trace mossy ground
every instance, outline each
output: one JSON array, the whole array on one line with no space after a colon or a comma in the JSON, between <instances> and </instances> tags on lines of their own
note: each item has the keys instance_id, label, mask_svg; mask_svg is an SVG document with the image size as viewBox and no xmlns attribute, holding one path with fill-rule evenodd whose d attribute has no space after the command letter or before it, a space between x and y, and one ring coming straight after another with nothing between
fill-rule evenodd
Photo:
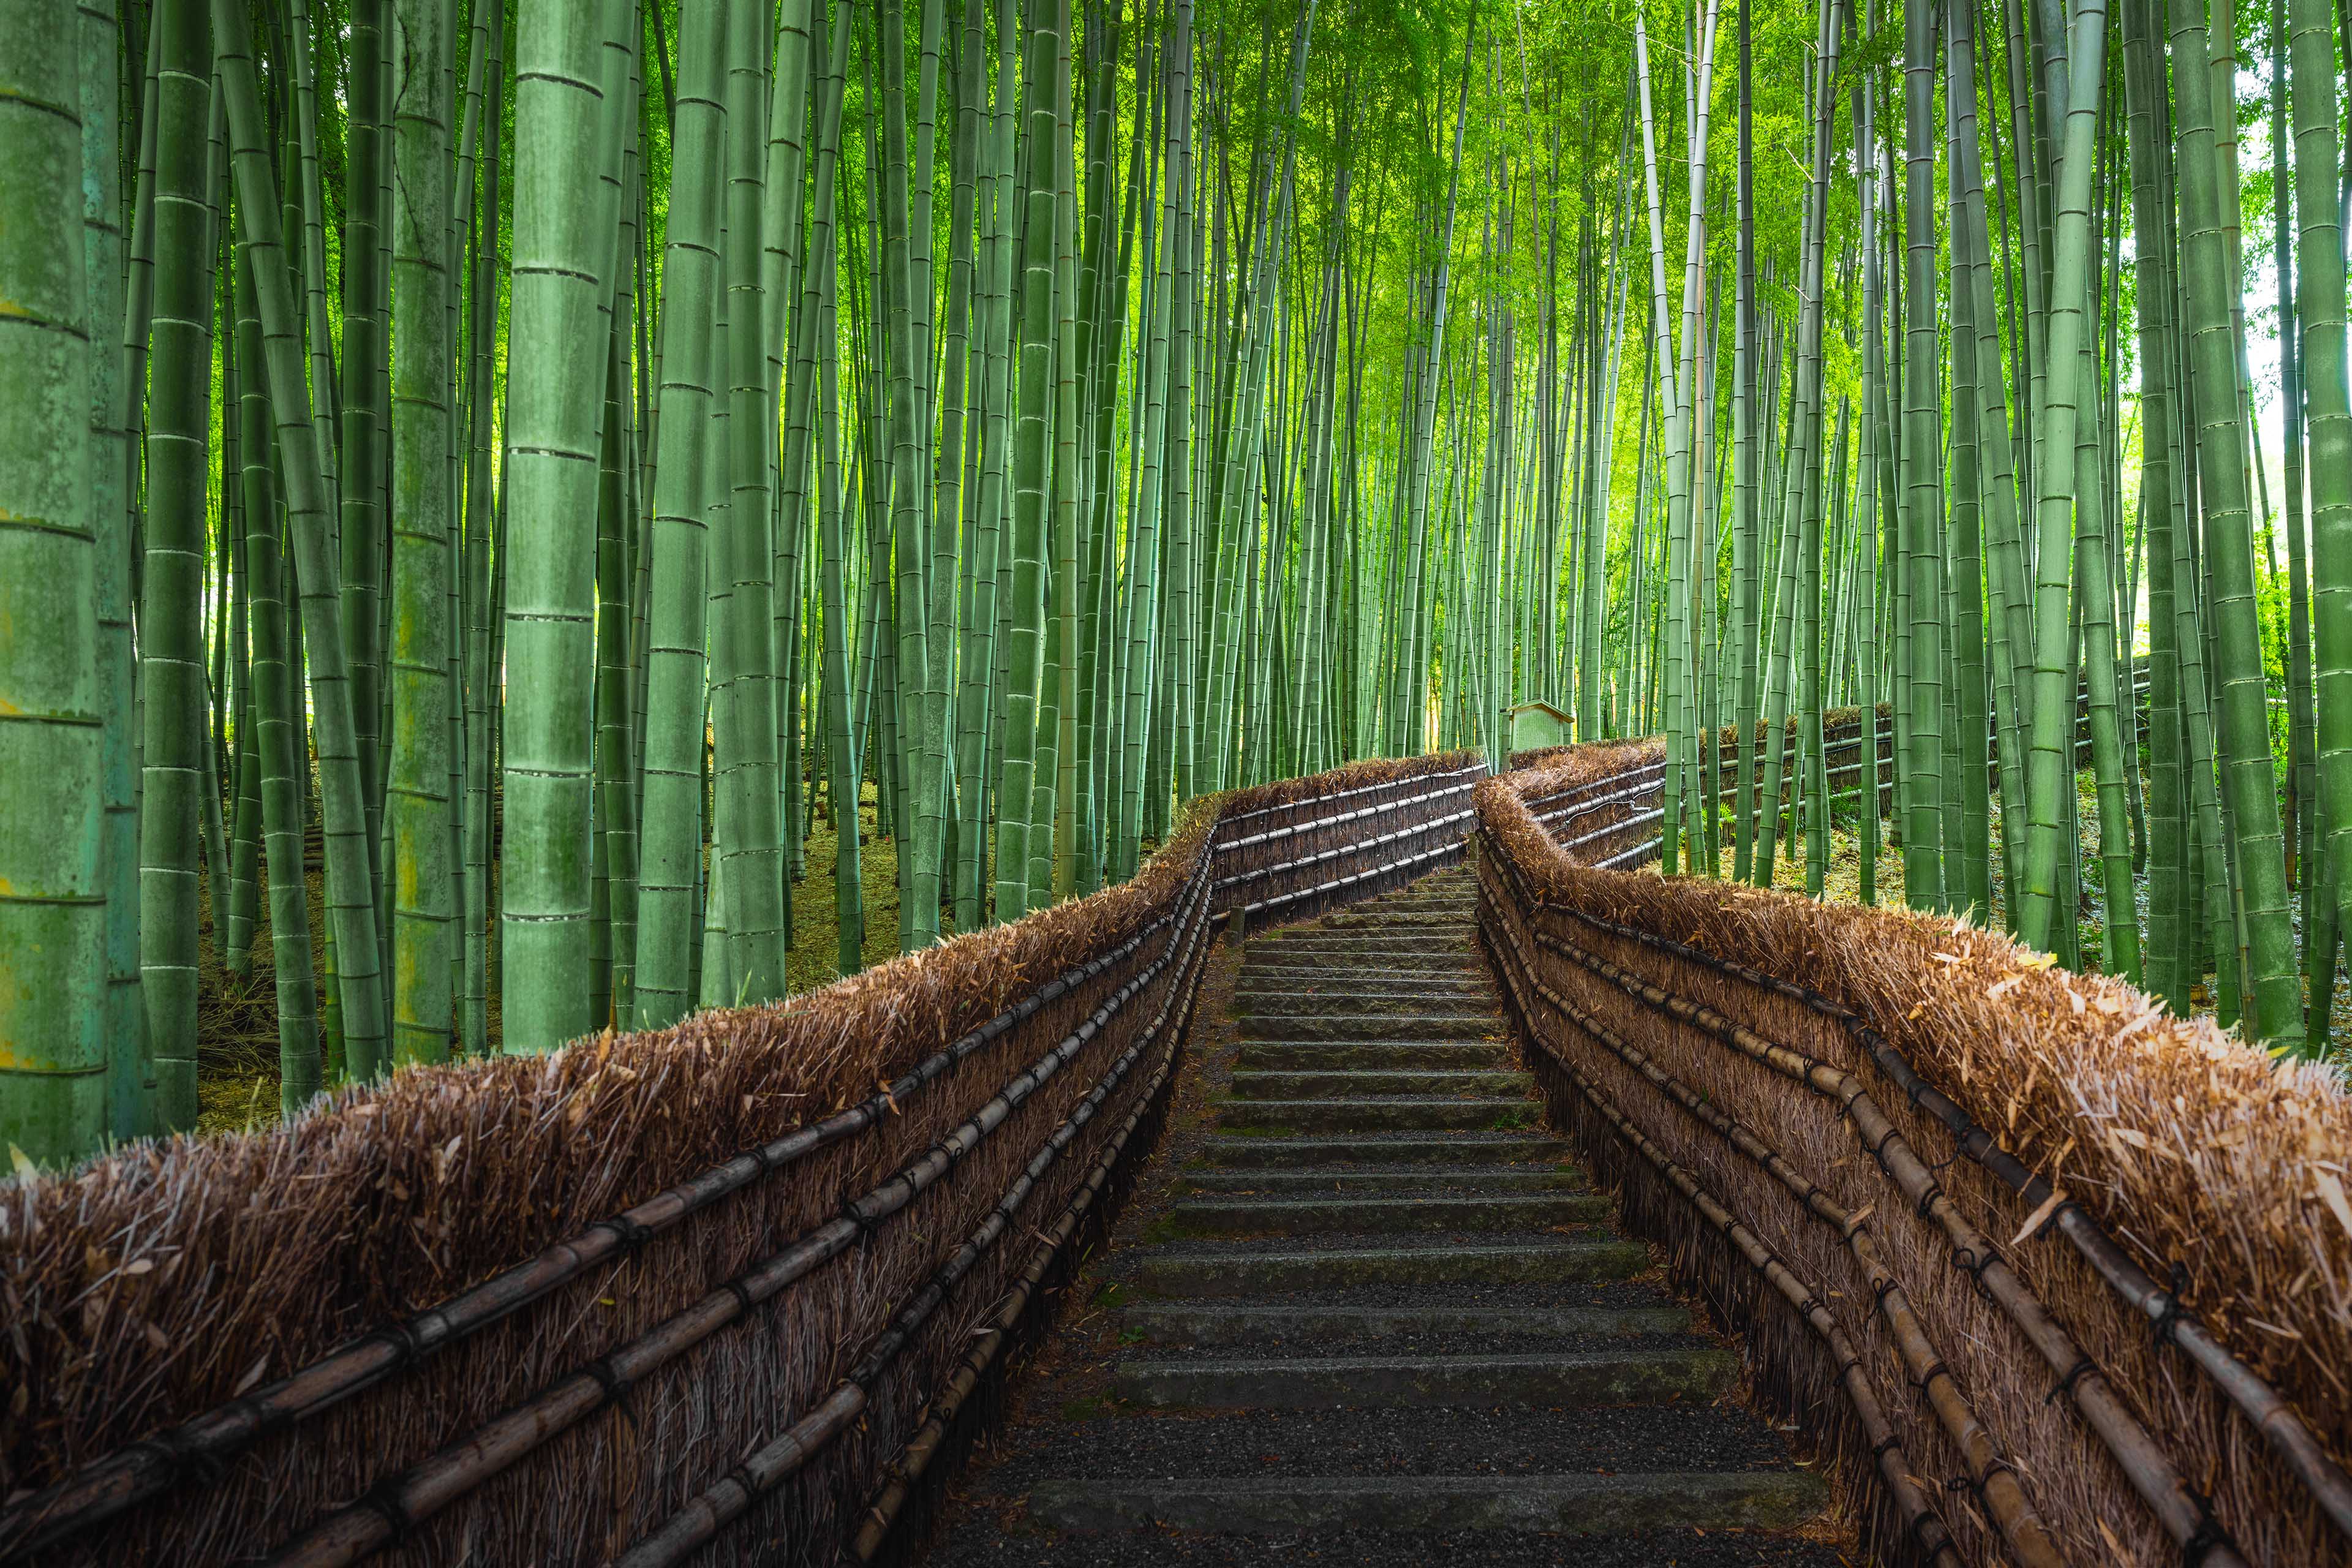
<instances>
[{"instance_id":1,"label":"mossy ground","mask_svg":"<svg viewBox=\"0 0 2352 1568\"><path fill-rule=\"evenodd\" d=\"M266 896L258 900L250 977L230 976L218 960L208 889L200 887L199 1131L206 1134L268 1125L278 1121L279 1084L275 977ZM793 885L793 933L785 963L790 992L811 990L838 977L835 892L836 842L833 825L819 814L806 846L803 876ZM898 952L897 841L876 829L875 791L869 783L861 804L860 879L866 917L862 958L869 965ZM2097 816L2094 777L2086 769L2077 779L2084 838L2083 896L2078 905L2078 934L2085 966L2095 966L2100 948L2104 868L2097 854ZM1861 843L1858 802L1850 797L1833 816L1822 884L1825 898L1852 902L1860 898ZM2352 1068L2352 974L2339 970L2331 1002L2329 1055ZM1887 845L1884 822L1874 871L1877 902L1899 906L1904 893L1900 850ZM322 889L315 838L308 857L308 911L315 973L323 965ZM1784 829L1781 851L1775 858L1773 886L1801 893L1807 887L1802 833L1791 849ZM494 1048L501 1035L495 969L488 1000L489 1037ZM2196 993L2200 1010L2210 1009L2210 977ZM2144 878L2136 889L2144 923L2148 892ZM1722 870L1730 870L1730 839L1726 832ZM1995 924L2002 895L1996 864ZM1996 795L1992 807L1997 836L2000 805Z\"/></svg>"},{"instance_id":2,"label":"mossy ground","mask_svg":"<svg viewBox=\"0 0 2352 1568\"><path fill-rule=\"evenodd\" d=\"M2096 970L2104 934L2105 866L2101 858L2095 774L2087 768L2077 774L2078 808L2083 825L2082 886L2077 906L2077 940L2084 970ZM1849 796L1832 816L1829 855L1822 875L1822 897L1835 901L1860 902L1862 826L1857 798ZM2352 1069L2352 977L2340 963L2329 1005L2328 1057ZM1874 872L1876 903L1897 908L1903 902L1905 881L1900 848L1887 844L1888 824L1882 820ZM1802 829L1791 847L1785 815L1780 845L1773 868L1773 887L1802 894L1808 888ZM2210 970L2193 992L2192 1004L2200 1014L2212 1011L2212 977ZM2001 924L2004 892L1998 858L1993 868L1993 927ZM2144 874L2136 879L2135 894L2144 933L2148 912L2148 884ZM1997 794L1991 801L1991 829L1998 846L2000 826L2000 803ZM1730 835L1726 831L1722 869L1727 876L1731 868Z\"/></svg>"},{"instance_id":3,"label":"mossy ground","mask_svg":"<svg viewBox=\"0 0 2352 1568\"><path fill-rule=\"evenodd\" d=\"M280 1082L275 972L266 895L258 900L250 977L240 978L223 968L213 923L209 888L200 876L199 966L198 1133L210 1134L272 1125L278 1120ZM793 886L793 931L786 962L787 983L793 994L814 988L838 977L835 898L836 839L833 825L820 813L807 845L804 877ZM869 965L898 952L897 841L876 829L874 789L868 784L861 806L860 881L865 905L864 962ZM315 973L323 972L322 879L315 837L306 856L308 916ZM500 1038L500 998L494 967L488 998L488 1037L494 1049Z\"/></svg>"}]
</instances>

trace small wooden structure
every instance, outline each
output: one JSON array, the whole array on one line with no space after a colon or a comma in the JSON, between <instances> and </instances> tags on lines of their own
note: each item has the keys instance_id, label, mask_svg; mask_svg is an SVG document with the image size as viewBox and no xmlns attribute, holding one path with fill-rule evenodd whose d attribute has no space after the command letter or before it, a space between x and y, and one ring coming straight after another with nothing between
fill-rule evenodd
<instances>
[{"instance_id":1,"label":"small wooden structure","mask_svg":"<svg viewBox=\"0 0 2352 1568\"><path fill-rule=\"evenodd\" d=\"M1570 715L1543 700L1529 700L1513 706L1507 710L1510 751L1517 752L1567 743L1570 737Z\"/></svg>"}]
</instances>

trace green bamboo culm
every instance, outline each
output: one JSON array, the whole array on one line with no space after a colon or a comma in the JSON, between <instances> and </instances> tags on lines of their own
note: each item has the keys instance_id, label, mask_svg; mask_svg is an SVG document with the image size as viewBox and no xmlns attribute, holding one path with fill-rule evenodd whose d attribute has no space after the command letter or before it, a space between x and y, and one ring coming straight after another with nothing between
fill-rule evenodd
<instances>
[{"instance_id":1,"label":"green bamboo culm","mask_svg":"<svg viewBox=\"0 0 2352 1568\"><path fill-rule=\"evenodd\" d=\"M615 214L599 180L565 177L604 148L619 109L604 94L605 45L615 1L528 0L518 16L511 342L534 373L509 382L505 446L508 505L505 625L507 685L502 742L505 810L500 899L507 1051L549 1051L591 1030L591 851L596 460L606 346L597 329Z\"/></svg>"},{"instance_id":2,"label":"green bamboo culm","mask_svg":"<svg viewBox=\"0 0 2352 1568\"><path fill-rule=\"evenodd\" d=\"M713 643L724 642L730 678L723 692L713 689L717 783L725 798L719 853L725 862L730 998L739 1005L766 1002L782 995L784 866L782 859L781 780L776 753L773 590L768 473L778 434L766 394L761 268L768 65L772 46L768 8L739 2L729 9L725 107L727 184L726 297L731 329L726 337L727 364L711 367L729 377L725 480L729 497L725 531L710 554L711 569L730 580L724 623L712 627Z\"/></svg>"},{"instance_id":3,"label":"green bamboo culm","mask_svg":"<svg viewBox=\"0 0 2352 1568\"><path fill-rule=\"evenodd\" d=\"M246 14L236 0L213 0L218 89L226 100L241 259L253 277L262 344L253 374L268 387L284 510L301 608L299 624L310 691L325 875L325 905L336 961L334 995L340 1005L348 1070L355 1078L372 1077L383 1067L385 1015L362 769L341 635L337 563L330 550L324 494L274 184Z\"/></svg>"},{"instance_id":4,"label":"green bamboo culm","mask_svg":"<svg viewBox=\"0 0 2352 1568\"><path fill-rule=\"evenodd\" d=\"M450 115L443 62L449 8L442 0L398 0L393 14L395 121L392 204L393 308L402 324L392 343L392 637L385 651L392 716L386 808L393 924L392 1062L438 1062L448 1056L453 1021L453 960L457 912L450 782L450 660L454 579L452 492L446 462L451 445L452 344L445 304L449 278L446 239L451 219Z\"/></svg>"},{"instance_id":5,"label":"green bamboo culm","mask_svg":"<svg viewBox=\"0 0 2352 1568\"><path fill-rule=\"evenodd\" d=\"M2352 401L2347 394L2346 294L2340 214L2336 201L2341 156L2331 8L2319 0L2290 0L2290 75L2294 122L2294 202L2300 226L2295 270L2295 313L2301 332L2301 381L2308 401L2306 461L2312 507L2312 624L2317 690L2316 750L2326 848L2324 862L2304 869L2340 902L2337 930L2352 931ZM2314 984L2312 1036L2323 1033L2329 993Z\"/></svg>"},{"instance_id":6,"label":"green bamboo culm","mask_svg":"<svg viewBox=\"0 0 2352 1568\"><path fill-rule=\"evenodd\" d=\"M660 301L662 376L656 411L650 552L643 829L635 1000L638 1027L664 1027L691 1007L694 952L701 937L697 901L702 851L707 525L708 463L708 426L715 400L710 328L719 309L721 280L718 264L725 163L724 69L729 0L688 0L679 17L672 188Z\"/></svg>"},{"instance_id":7,"label":"green bamboo culm","mask_svg":"<svg viewBox=\"0 0 2352 1568\"><path fill-rule=\"evenodd\" d=\"M2195 441L2211 611L2219 759L2247 936L2246 991L2254 1006L2247 1033L2263 1043L2300 1042L2304 1032L2303 1002L2284 876L2284 842L2270 735L2244 445L2239 421L2239 365L2228 319L2235 267L2222 227L2225 194L2234 207L2234 186L2217 150L2210 75L2195 66L2210 58L2200 0L2173 0L2170 15L2174 58L2175 148L2181 207L2182 295L2187 306L2188 355L2198 420Z\"/></svg>"},{"instance_id":8,"label":"green bamboo culm","mask_svg":"<svg viewBox=\"0 0 2352 1568\"><path fill-rule=\"evenodd\" d=\"M24 400L0 438L0 773L44 786L0 791L0 1037L12 1042L11 1059L0 1068L0 1140L38 1162L68 1162L94 1149L107 1130L106 924L101 781L104 721L98 682L96 460L88 423L93 360L79 216L83 166L77 13L39 0L8 0L0 17L0 204L24 218L18 239L0 249L0 290L10 330L0 332L0 383Z\"/></svg>"},{"instance_id":9,"label":"green bamboo culm","mask_svg":"<svg viewBox=\"0 0 2352 1568\"><path fill-rule=\"evenodd\" d=\"M304 805L298 759L301 750L300 706L296 689L286 595L287 547L278 527L277 489L270 462L272 420L268 382L262 364L262 330L251 266L236 267L235 355L237 422L251 639L252 726L261 836L266 839L267 890L276 993L281 1110L297 1111L323 1088L325 1074L307 903Z\"/></svg>"},{"instance_id":10,"label":"green bamboo culm","mask_svg":"<svg viewBox=\"0 0 2352 1568\"><path fill-rule=\"evenodd\" d=\"M212 47L206 8L184 5L156 11L153 247L159 258L148 359L147 502L142 581L142 658L145 689L140 900L142 997L157 1072L155 1120L159 1131L189 1129L197 1121L198 969L197 845L205 793L204 761L212 752L205 705L205 473L210 458L214 229L208 123L212 100ZM216 856L209 860L216 900L228 887L229 868Z\"/></svg>"}]
</instances>

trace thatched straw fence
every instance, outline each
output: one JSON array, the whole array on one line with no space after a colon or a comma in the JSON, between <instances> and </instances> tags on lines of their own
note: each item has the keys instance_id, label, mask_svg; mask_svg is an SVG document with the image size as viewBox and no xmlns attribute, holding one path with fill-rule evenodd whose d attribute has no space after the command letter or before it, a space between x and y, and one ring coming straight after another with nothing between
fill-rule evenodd
<instances>
[{"instance_id":1,"label":"thatched straw fence","mask_svg":"<svg viewBox=\"0 0 2352 1568\"><path fill-rule=\"evenodd\" d=\"M1003 1373L1003 1350L1035 1327L1038 1304L1097 1234L1129 1166L1153 1142L1213 922L1235 910L1286 919L1403 880L1461 855L1476 766L1461 755L1369 763L1198 803L1130 883L896 961L779 1005L702 1014L664 1033L598 1036L558 1054L404 1071L265 1133L136 1147L72 1173L0 1187L0 1562L69 1564L394 1562L422 1564L797 1563L901 1553Z\"/></svg>"},{"instance_id":2,"label":"thatched straw fence","mask_svg":"<svg viewBox=\"0 0 2352 1568\"><path fill-rule=\"evenodd\" d=\"M1627 1224L1664 1245L1677 1272L1747 1337L1759 1396L1811 1436L1886 1564L2252 1564L2272 1568L2352 1563L2352 1099L2320 1068L2275 1065L2205 1022L2177 1021L2131 986L2061 972L2002 937L1948 919L1855 908L1628 869L1655 854L1658 748L1636 743L1555 751L1476 791L1482 929L1554 1115L1622 1196Z\"/></svg>"}]
</instances>

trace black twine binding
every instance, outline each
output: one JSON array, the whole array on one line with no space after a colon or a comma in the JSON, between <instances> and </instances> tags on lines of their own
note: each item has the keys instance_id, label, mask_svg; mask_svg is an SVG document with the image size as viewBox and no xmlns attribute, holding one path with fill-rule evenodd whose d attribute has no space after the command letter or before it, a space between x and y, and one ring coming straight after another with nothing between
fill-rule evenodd
<instances>
[{"instance_id":1,"label":"black twine binding","mask_svg":"<svg viewBox=\"0 0 2352 1568\"><path fill-rule=\"evenodd\" d=\"M1955 1265L1959 1270L1969 1275L1978 1291L1989 1300L1992 1295L1983 1278L1985 1270L1995 1264L2003 1261L2001 1254L1994 1248L1988 1247L1973 1256L1961 1249L1956 1249ZM1972 1261L1960 1261L1970 1257Z\"/></svg>"},{"instance_id":2,"label":"black twine binding","mask_svg":"<svg viewBox=\"0 0 2352 1568\"><path fill-rule=\"evenodd\" d=\"M2188 1271L2184 1263L2175 1262L2172 1267L2169 1289L2164 1293L2161 1308L2154 1316L2151 1324L2151 1336L2154 1342L2159 1345L2174 1342L2179 1322L2187 1313L2183 1299L2188 1288Z\"/></svg>"},{"instance_id":3,"label":"black twine binding","mask_svg":"<svg viewBox=\"0 0 2352 1568\"><path fill-rule=\"evenodd\" d=\"M2062 1394L2071 1398L2074 1397L2075 1386L2084 1376L2096 1372L2095 1363L2087 1356L2083 1356L2055 1382L2045 1396L2044 1405L2053 1404Z\"/></svg>"},{"instance_id":4,"label":"black twine binding","mask_svg":"<svg viewBox=\"0 0 2352 1568\"><path fill-rule=\"evenodd\" d=\"M615 1236L619 1251L625 1255L635 1252L653 1237L655 1233L648 1227L635 1220L625 1213L599 1222L598 1227ZM766 1162L761 1158L761 1162L764 1169Z\"/></svg>"},{"instance_id":5,"label":"black twine binding","mask_svg":"<svg viewBox=\"0 0 2352 1568\"><path fill-rule=\"evenodd\" d=\"M2184 1484L2182 1489L2197 1505L2199 1511L2199 1525L2181 1544L2182 1568L2200 1568L2208 1555L2217 1548L2234 1545L2230 1534L2218 1521L2211 1511L2210 1496Z\"/></svg>"},{"instance_id":6,"label":"black twine binding","mask_svg":"<svg viewBox=\"0 0 2352 1568\"><path fill-rule=\"evenodd\" d=\"M424 1350L416 1333L407 1322L395 1322L378 1329L366 1336L362 1342L376 1342L389 1347L394 1352L394 1363L384 1375L391 1376L408 1370L421 1359Z\"/></svg>"},{"instance_id":7,"label":"black twine binding","mask_svg":"<svg viewBox=\"0 0 2352 1568\"><path fill-rule=\"evenodd\" d=\"M604 1394L609 1404L617 1408L632 1429L636 1427L636 1420L629 1399L633 1384L614 1369L610 1357L603 1357L588 1363L582 1371L598 1384Z\"/></svg>"},{"instance_id":8,"label":"black twine binding","mask_svg":"<svg viewBox=\"0 0 2352 1568\"><path fill-rule=\"evenodd\" d=\"M174 1484L191 1476L211 1484L227 1473L225 1458L192 1441L180 1427L161 1432L131 1445L126 1455L146 1451L160 1455L164 1468ZM291 1416L277 1412L260 1412L257 1416L261 1432L267 1435L290 1424ZM243 1406L248 1403L242 1399L233 1402Z\"/></svg>"},{"instance_id":9,"label":"black twine binding","mask_svg":"<svg viewBox=\"0 0 2352 1568\"><path fill-rule=\"evenodd\" d=\"M389 1544L396 1550L404 1546L414 1533L415 1522L399 1495L403 1478L395 1474L385 1478L355 1500L353 1507L373 1513L383 1520L390 1531Z\"/></svg>"}]
</instances>

